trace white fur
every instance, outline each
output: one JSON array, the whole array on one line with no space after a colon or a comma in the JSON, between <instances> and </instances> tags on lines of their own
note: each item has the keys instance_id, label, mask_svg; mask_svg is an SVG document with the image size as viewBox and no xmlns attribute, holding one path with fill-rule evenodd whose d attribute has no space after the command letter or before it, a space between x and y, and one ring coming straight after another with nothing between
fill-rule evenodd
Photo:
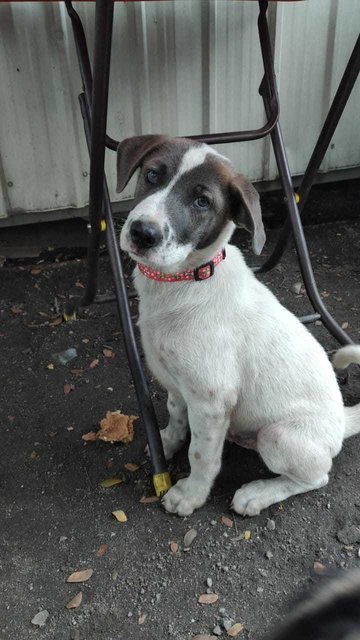
<instances>
[{"instance_id":1,"label":"white fur","mask_svg":"<svg viewBox=\"0 0 360 640\"><path fill-rule=\"evenodd\" d=\"M165 225L169 225L169 234L167 246L162 243L151 251L151 256L141 258L142 262L150 266L155 266L169 272L173 270L180 270L182 262L186 259L192 249L192 244L178 244L166 213L165 203L168 195L183 174L202 164L208 155L214 155L229 163L226 158L207 145L203 144L189 149L184 155L176 173L167 186L142 200L131 212L127 218L121 237L121 248L129 253L133 259L137 260L136 248L132 243L130 235L130 225L135 220L144 220L158 224L163 234Z\"/></svg>"},{"instance_id":2,"label":"white fur","mask_svg":"<svg viewBox=\"0 0 360 640\"><path fill-rule=\"evenodd\" d=\"M327 483L333 457L339 453L345 435L360 432L360 405L344 411L342 398L333 369L323 349L296 317L282 306L270 291L256 279L237 248L227 245L225 260L217 266L212 277L202 282L160 283L147 279L135 268L135 285L140 297L139 325L148 365L158 380L168 391L169 425L161 432L166 456L170 458L185 442L189 425L191 433L189 453L191 472L189 477L180 481L164 496L163 503L168 511L185 517L204 504L220 468L223 445L228 430L241 437L241 433L253 434L257 440L257 450L270 470L280 476L269 480L252 482L236 490L231 507L241 515L256 515L263 509L290 496L321 487ZM230 222L213 245L201 251L194 251L183 260L182 267L197 266L210 259L226 244L234 228Z\"/></svg>"}]
</instances>

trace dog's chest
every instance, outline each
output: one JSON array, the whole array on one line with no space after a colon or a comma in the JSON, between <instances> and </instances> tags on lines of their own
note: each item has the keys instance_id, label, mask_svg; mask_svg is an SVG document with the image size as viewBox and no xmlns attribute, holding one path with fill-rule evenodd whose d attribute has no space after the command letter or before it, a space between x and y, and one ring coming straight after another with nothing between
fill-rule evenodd
<instances>
[{"instance_id":1,"label":"dog's chest","mask_svg":"<svg viewBox=\"0 0 360 640\"><path fill-rule=\"evenodd\" d=\"M164 322L160 316L153 316L147 317L145 313L140 314L139 324L143 346L148 366L159 381L165 388L177 384L181 375L181 368L180 355L177 346L176 331L172 332L168 322Z\"/></svg>"}]
</instances>

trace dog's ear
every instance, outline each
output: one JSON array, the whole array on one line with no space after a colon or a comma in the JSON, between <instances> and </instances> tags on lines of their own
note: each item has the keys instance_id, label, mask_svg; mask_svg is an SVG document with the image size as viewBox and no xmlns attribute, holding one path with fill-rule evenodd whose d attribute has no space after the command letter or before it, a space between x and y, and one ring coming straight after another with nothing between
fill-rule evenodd
<instances>
[{"instance_id":1,"label":"dog's ear","mask_svg":"<svg viewBox=\"0 0 360 640\"><path fill-rule=\"evenodd\" d=\"M163 135L146 135L142 136L136 136L125 139L119 143L117 150L117 186L116 191L121 192L125 187L134 173L148 153L153 150L161 144L166 141L167 137Z\"/></svg>"},{"instance_id":2,"label":"dog's ear","mask_svg":"<svg viewBox=\"0 0 360 640\"><path fill-rule=\"evenodd\" d=\"M252 235L252 247L255 254L259 255L263 248L266 238L262 220L259 194L253 186L243 175L239 174L234 177L230 183L230 189L231 207L233 220L238 227L242 227L249 231Z\"/></svg>"}]
</instances>

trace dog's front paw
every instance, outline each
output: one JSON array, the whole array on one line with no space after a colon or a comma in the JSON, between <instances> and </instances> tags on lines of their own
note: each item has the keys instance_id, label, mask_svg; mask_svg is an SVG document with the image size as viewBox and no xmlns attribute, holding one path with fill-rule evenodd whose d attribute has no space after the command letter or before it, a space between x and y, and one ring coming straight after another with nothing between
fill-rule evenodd
<instances>
[{"instance_id":1,"label":"dog's front paw","mask_svg":"<svg viewBox=\"0 0 360 640\"><path fill-rule=\"evenodd\" d=\"M189 477L181 480L166 493L162 500L162 503L167 511L178 515L184 517L192 514L195 509L201 506L205 503L207 495L195 488L189 479Z\"/></svg>"},{"instance_id":2,"label":"dog's front paw","mask_svg":"<svg viewBox=\"0 0 360 640\"><path fill-rule=\"evenodd\" d=\"M237 513L243 516L258 516L262 509L266 508L269 504L267 497L267 481L259 480L246 484L235 492L231 506L232 509Z\"/></svg>"}]
</instances>

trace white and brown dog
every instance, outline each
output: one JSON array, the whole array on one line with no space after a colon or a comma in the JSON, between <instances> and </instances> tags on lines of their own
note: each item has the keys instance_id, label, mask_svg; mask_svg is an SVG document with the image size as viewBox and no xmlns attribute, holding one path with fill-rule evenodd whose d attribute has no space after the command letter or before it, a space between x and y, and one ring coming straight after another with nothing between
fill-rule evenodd
<instances>
[{"instance_id":1,"label":"white and brown dog","mask_svg":"<svg viewBox=\"0 0 360 640\"><path fill-rule=\"evenodd\" d=\"M294 495L322 487L327 484L333 458L340 452L344 438L360 432L360 404L345 409L333 369L323 349L296 317L281 305L271 292L255 278L238 249L228 244L236 225L251 231L253 251L259 255L265 241L258 193L246 178L236 173L228 160L206 144L154 135L129 138L120 143L117 156L118 192L123 189L136 169L140 168L134 204L121 233L121 247L138 263L133 278L140 298L139 326L147 362L154 375L168 392L169 425L161 432L166 458L170 459L186 440L189 426L191 434L189 453L191 474L172 487L162 500L168 512L186 516L205 503L220 468L224 441L227 435L245 446L255 447L268 468L279 477L252 482L236 490L231 507L241 515L253 516L273 504ZM344 367L353 362L360 362L360 346L347 346L337 353L334 365Z\"/></svg>"}]
</instances>

